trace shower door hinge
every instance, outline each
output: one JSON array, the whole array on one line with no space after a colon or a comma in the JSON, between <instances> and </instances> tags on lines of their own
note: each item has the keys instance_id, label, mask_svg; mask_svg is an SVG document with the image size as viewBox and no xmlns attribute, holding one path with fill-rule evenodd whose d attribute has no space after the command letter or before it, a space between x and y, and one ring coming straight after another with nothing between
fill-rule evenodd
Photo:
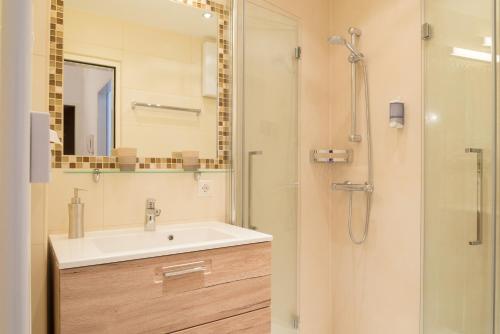
<instances>
[{"instance_id":1,"label":"shower door hinge","mask_svg":"<svg viewBox=\"0 0 500 334\"><path fill-rule=\"evenodd\" d=\"M295 47L295 58L298 60L300 60L302 55L302 49L299 45L296 49Z\"/></svg>"},{"instance_id":2,"label":"shower door hinge","mask_svg":"<svg viewBox=\"0 0 500 334\"><path fill-rule=\"evenodd\" d=\"M428 23L424 23L422 26L422 39L424 40L428 40L432 39L432 26Z\"/></svg>"},{"instance_id":3,"label":"shower door hinge","mask_svg":"<svg viewBox=\"0 0 500 334\"><path fill-rule=\"evenodd\" d=\"M292 320L292 325L293 329L299 329L300 323L300 317L298 316L294 316Z\"/></svg>"}]
</instances>

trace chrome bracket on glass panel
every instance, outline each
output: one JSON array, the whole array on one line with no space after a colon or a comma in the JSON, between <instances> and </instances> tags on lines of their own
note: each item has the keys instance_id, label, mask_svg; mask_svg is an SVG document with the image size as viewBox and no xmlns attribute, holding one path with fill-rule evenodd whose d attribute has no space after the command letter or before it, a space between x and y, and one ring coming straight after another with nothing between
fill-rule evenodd
<instances>
[{"instance_id":1,"label":"chrome bracket on glass panel","mask_svg":"<svg viewBox=\"0 0 500 334\"><path fill-rule=\"evenodd\" d=\"M482 201L483 201L482 197L483 161L483 150L474 148L466 148L465 151L467 153L471 153L476 154L477 163L476 166L476 180L477 184L476 185L477 196L476 223L476 240L468 242L472 246L482 245Z\"/></svg>"},{"instance_id":2,"label":"chrome bracket on glass panel","mask_svg":"<svg viewBox=\"0 0 500 334\"><path fill-rule=\"evenodd\" d=\"M423 23L422 26L422 39L425 40L430 40L432 37L432 26L428 23Z\"/></svg>"},{"instance_id":3,"label":"chrome bracket on glass panel","mask_svg":"<svg viewBox=\"0 0 500 334\"><path fill-rule=\"evenodd\" d=\"M311 162L318 163L328 163L332 164L341 163L350 163L352 160L352 154L353 154L352 150L325 149L316 149L311 151Z\"/></svg>"},{"instance_id":4,"label":"chrome bracket on glass panel","mask_svg":"<svg viewBox=\"0 0 500 334\"><path fill-rule=\"evenodd\" d=\"M253 230L257 230L257 226L253 225L252 218L253 201L252 200L253 190L252 192L253 174L253 158L258 155L262 155L264 153L261 151L249 151L248 154L248 209L248 213L247 217L248 221L247 228Z\"/></svg>"}]
</instances>

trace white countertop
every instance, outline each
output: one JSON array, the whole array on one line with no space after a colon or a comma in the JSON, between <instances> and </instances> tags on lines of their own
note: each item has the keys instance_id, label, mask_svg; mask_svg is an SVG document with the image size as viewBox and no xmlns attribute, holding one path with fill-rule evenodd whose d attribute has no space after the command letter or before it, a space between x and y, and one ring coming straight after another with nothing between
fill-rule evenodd
<instances>
[{"instance_id":1,"label":"white countertop","mask_svg":"<svg viewBox=\"0 0 500 334\"><path fill-rule=\"evenodd\" d=\"M146 232L143 228L116 230L109 230L94 232L87 232L84 238L78 239L68 239L67 235L50 235L49 240L59 265L59 269L64 269L103 264L191 252L256 243L272 241L272 236L259 232L238 227L233 225L217 222L200 222L198 223L189 223L165 225L157 225L156 232Z\"/></svg>"}]
</instances>

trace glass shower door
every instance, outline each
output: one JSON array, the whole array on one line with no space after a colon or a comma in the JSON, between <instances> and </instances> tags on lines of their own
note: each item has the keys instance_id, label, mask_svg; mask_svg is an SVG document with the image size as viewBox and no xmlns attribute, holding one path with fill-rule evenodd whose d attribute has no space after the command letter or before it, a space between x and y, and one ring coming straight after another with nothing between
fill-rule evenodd
<instances>
[{"instance_id":1,"label":"glass shower door","mask_svg":"<svg viewBox=\"0 0 500 334\"><path fill-rule=\"evenodd\" d=\"M494 278L494 217L495 209L493 201L495 188L494 172L496 155L494 151L495 93L495 71L492 52L493 18L493 0L461 1L425 0L425 21L430 24L432 34L424 43L425 126L424 235L423 334L493 334Z\"/></svg>"},{"instance_id":2,"label":"glass shower door","mask_svg":"<svg viewBox=\"0 0 500 334\"><path fill-rule=\"evenodd\" d=\"M296 333L297 295L297 212L298 182L298 130L297 89L298 62L295 56L295 49L298 44L298 22L261 2L245 2L244 16L244 117L243 121L244 183L243 200L244 226L273 235L272 312L272 334L281 334Z\"/></svg>"}]
</instances>

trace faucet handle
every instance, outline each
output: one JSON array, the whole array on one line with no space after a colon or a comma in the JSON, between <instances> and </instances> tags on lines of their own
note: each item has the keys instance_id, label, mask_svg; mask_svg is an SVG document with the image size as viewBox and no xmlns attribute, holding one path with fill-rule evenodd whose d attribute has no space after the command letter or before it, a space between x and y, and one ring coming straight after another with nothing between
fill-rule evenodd
<instances>
[{"instance_id":1,"label":"faucet handle","mask_svg":"<svg viewBox=\"0 0 500 334\"><path fill-rule=\"evenodd\" d=\"M80 188L75 187L73 190L74 192L74 197L79 197L79 192L86 191L88 190Z\"/></svg>"},{"instance_id":2,"label":"faucet handle","mask_svg":"<svg viewBox=\"0 0 500 334\"><path fill-rule=\"evenodd\" d=\"M151 198L146 200L146 208L149 209L155 209L155 205L156 201L155 199L151 199Z\"/></svg>"},{"instance_id":3,"label":"faucet handle","mask_svg":"<svg viewBox=\"0 0 500 334\"><path fill-rule=\"evenodd\" d=\"M83 191L87 191L86 189L76 188L74 188L74 197L71 198L71 204L81 204L81 198L79 196L79 192Z\"/></svg>"},{"instance_id":4,"label":"faucet handle","mask_svg":"<svg viewBox=\"0 0 500 334\"><path fill-rule=\"evenodd\" d=\"M155 216L157 216L157 217L161 215L162 211L161 209L156 209L155 212Z\"/></svg>"}]
</instances>

